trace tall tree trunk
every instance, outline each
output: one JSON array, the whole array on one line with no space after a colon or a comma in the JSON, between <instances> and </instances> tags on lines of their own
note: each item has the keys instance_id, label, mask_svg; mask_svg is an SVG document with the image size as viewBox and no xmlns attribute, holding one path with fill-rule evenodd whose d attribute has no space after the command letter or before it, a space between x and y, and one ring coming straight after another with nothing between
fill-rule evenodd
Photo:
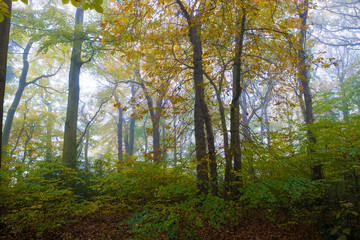
<instances>
[{"instance_id":1,"label":"tall tree trunk","mask_svg":"<svg viewBox=\"0 0 360 240\"><path fill-rule=\"evenodd\" d=\"M310 86L310 81L309 72L307 64L306 43L307 24L308 10L309 4L308 0L305 0L302 5L302 9L300 10L299 15L301 22L300 36L299 43L298 58L299 78L302 89L304 99L305 115L305 123L309 126L313 124L314 120L313 114L312 97ZM323 178L322 173L322 166L320 163L316 163L312 168L312 180L318 180ZM313 146L316 142L316 138L313 133L309 128L307 134L310 144L308 150L310 154L314 152Z\"/></svg>"},{"instance_id":2,"label":"tall tree trunk","mask_svg":"<svg viewBox=\"0 0 360 240\"><path fill-rule=\"evenodd\" d=\"M162 110L162 104L163 100L161 95L159 98L157 102L156 103L156 107L154 107L153 100L147 90L144 83L142 82L141 81L141 86L144 92L147 102L150 115L150 117L152 124L153 145L153 161L155 162L159 162L161 157L160 138L160 128L159 130L160 124L160 118ZM162 94L161 92L160 95Z\"/></svg>"},{"instance_id":3,"label":"tall tree trunk","mask_svg":"<svg viewBox=\"0 0 360 240\"><path fill-rule=\"evenodd\" d=\"M122 129L123 123L123 109L120 105L118 108L118 113L117 130L117 138L118 148L117 146L118 154L118 163L122 163L123 161L123 133ZM115 99L116 103L119 103L119 99L117 98Z\"/></svg>"},{"instance_id":4,"label":"tall tree trunk","mask_svg":"<svg viewBox=\"0 0 360 240\"><path fill-rule=\"evenodd\" d=\"M245 141L249 141L250 139L250 133L249 124L251 119L250 118L248 110L247 95L246 97L247 86L244 86L242 89L241 95L239 101L241 103L239 103L242 110L242 116L241 120L242 126L241 126L243 133L243 134Z\"/></svg>"},{"instance_id":5,"label":"tall tree trunk","mask_svg":"<svg viewBox=\"0 0 360 240\"><path fill-rule=\"evenodd\" d=\"M43 103L47 106L47 110L50 114L49 113L47 117L46 130L46 147L45 145L46 150L45 157L47 161L51 161L49 160L52 159L53 155L52 142L52 138L53 122L54 118L51 114L52 112L52 108L51 103L47 102L45 102Z\"/></svg>"},{"instance_id":6,"label":"tall tree trunk","mask_svg":"<svg viewBox=\"0 0 360 240\"><path fill-rule=\"evenodd\" d=\"M206 104L205 100L204 99L202 110L204 115L205 125L207 140L208 153L210 172L210 183L211 191L212 195L216 196L218 193L217 171L216 152L215 145L215 141L213 132L211 119L209 111Z\"/></svg>"},{"instance_id":7,"label":"tall tree trunk","mask_svg":"<svg viewBox=\"0 0 360 240\"><path fill-rule=\"evenodd\" d=\"M71 58L71 61L69 77L69 88L67 109L65 126L64 139L63 157L63 161L68 167L72 168L76 168L77 162L77 145L76 141L77 123L78 112L79 98L79 90L80 92L79 82L80 70L83 63L81 59L81 55L83 40L83 18L84 14L83 10L80 5L76 10L75 21L74 40Z\"/></svg>"},{"instance_id":8,"label":"tall tree trunk","mask_svg":"<svg viewBox=\"0 0 360 240\"><path fill-rule=\"evenodd\" d=\"M216 96L219 106L220 118L221 122L221 126L223 137L225 156L225 181L224 194L226 198L228 197L230 190L231 192L230 186L231 181L232 183L232 168L233 170L232 164L231 155L229 151L230 150L229 143L229 136L227 128L225 113L223 102L221 98L221 93L216 87Z\"/></svg>"},{"instance_id":9,"label":"tall tree trunk","mask_svg":"<svg viewBox=\"0 0 360 240\"><path fill-rule=\"evenodd\" d=\"M176 123L177 117L179 115L175 114L174 113L173 122L173 130L174 128L173 133L174 140L173 153L173 160L176 161L177 161L177 140L178 142L177 135L177 127ZM175 105L173 105L173 110L175 113Z\"/></svg>"},{"instance_id":10,"label":"tall tree trunk","mask_svg":"<svg viewBox=\"0 0 360 240\"><path fill-rule=\"evenodd\" d=\"M162 108L163 99L162 96L158 96L161 98L156 102L156 109L153 110L154 121L153 122L153 142L154 160L155 162L159 162L162 158L162 152L160 144L160 123Z\"/></svg>"},{"instance_id":11,"label":"tall tree trunk","mask_svg":"<svg viewBox=\"0 0 360 240\"><path fill-rule=\"evenodd\" d=\"M167 153L166 138L166 130L165 121L162 125L162 136L161 141L163 148L162 146L163 151L162 152L162 159L165 163L167 160Z\"/></svg>"},{"instance_id":12,"label":"tall tree trunk","mask_svg":"<svg viewBox=\"0 0 360 240\"><path fill-rule=\"evenodd\" d=\"M3 133L2 145L6 145L8 144L11 128L16 110L20 102L23 93L25 88L27 85L26 81L29 68L29 64L28 59L29 53L32 46L33 42L30 40L27 44L24 50L23 57L23 66L21 74L19 81L18 88L16 92L15 97L8 111L6 118Z\"/></svg>"},{"instance_id":13,"label":"tall tree trunk","mask_svg":"<svg viewBox=\"0 0 360 240\"><path fill-rule=\"evenodd\" d=\"M206 74L206 75L209 80L215 91L216 98L219 106L220 117L221 123L221 127L223 136L223 140L225 155L225 180L224 195L227 199L231 190L230 187L230 183L232 180L232 165L231 156L229 152L229 138L226 121L224 105L221 96L221 88L223 81L223 76L219 82L219 89L217 86L211 78ZM224 70L223 74L226 71Z\"/></svg>"},{"instance_id":14,"label":"tall tree trunk","mask_svg":"<svg viewBox=\"0 0 360 240\"><path fill-rule=\"evenodd\" d=\"M149 117L149 116L147 113L145 119L143 126L144 138L145 142L145 146L144 153L146 154L148 150L148 141L146 127L147 121Z\"/></svg>"},{"instance_id":15,"label":"tall tree trunk","mask_svg":"<svg viewBox=\"0 0 360 240\"><path fill-rule=\"evenodd\" d=\"M7 17L5 17L5 18L0 24L0 78L0 115L1 119L0 124L0 167L1 169L2 161L2 147L4 144L2 141L3 119L3 115L4 99L5 95L6 75L7 63L8 49L9 39L10 27L10 23L11 19ZM9 12L11 15L12 5L12 1L10 0L3 0L8 6Z\"/></svg>"},{"instance_id":16,"label":"tall tree trunk","mask_svg":"<svg viewBox=\"0 0 360 240\"><path fill-rule=\"evenodd\" d=\"M134 152L134 147L135 127L135 123L136 121L135 116L133 116L130 118L129 129L129 137L128 148L128 152L127 152L129 156L132 156ZM131 86L131 90L132 98L135 98L136 93L138 89L138 87L137 89L133 83ZM136 107L133 104L132 109L135 112Z\"/></svg>"},{"instance_id":17,"label":"tall tree trunk","mask_svg":"<svg viewBox=\"0 0 360 240\"><path fill-rule=\"evenodd\" d=\"M346 93L345 85L344 83L345 75L344 73L340 73L339 76L339 83L341 91L341 99L342 105L341 110L343 114L343 117L344 121L348 121L349 119L349 114L350 110L348 101Z\"/></svg>"},{"instance_id":18,"label":"tall tree trunk","mask_svg":"<svg viewBox=\"0 0 360 240\"><path fill-rule=\"evenodd\" d=\"M85 164L84 168L85 172L88 172L89 171L89 167L90 165L88 156L90 140L90 128L89 126L86 132L85 143L84 152Z\"/></svg>"},{"instance_id":19,"label":"tall tree trunk","mask_svg":"<svg viewBox=\"0 0 360 240\"><path fill-rule=\"evenodd\" d=\"M232 188L232 193L234 197L239 194L239 190L242 186L242 177L241 173L242 167L242 163L240 135L240 123L239 100L241 95L242 87L241 59L243 50L243 45L245 30L245 26L246 18L245 11L243 8L242 11L241 22L239 34L236 38L236 50L233 67L233 96L230 109L230 132L231 136L230 145L230 152L234 165L234 174Z\"/></svg>"},{"instance_id":20,"label":"tall tree trunk","mask_svg":"<svg viewBox=\"0 0 360 240\"><path fill-rule=\"evenodd\" d=\"M191 16L183 4L181 0L176 0L176 1L187 21L189 28L189 35L193 50L193 62L194 66L193 71L193 77L195 92L194 120L195 144L197 164L198 187L201 193L208 193L208 183L209 179L208 172L208 160L210 163L211 190L213 195L217 194L217 181L216 183L217 173L215 155L214 137L211 124L211 120L208 108L206 103L203 82L203 77L204 73L203 68L203 53L201 37L200 38L201 23L199 16L203 13L205 5L204 2L201 2L196 16ZM206 129L207 137L205 134L205 128ZM207 147L209 152L207 154Z\"/></svg>"}]
</instances>

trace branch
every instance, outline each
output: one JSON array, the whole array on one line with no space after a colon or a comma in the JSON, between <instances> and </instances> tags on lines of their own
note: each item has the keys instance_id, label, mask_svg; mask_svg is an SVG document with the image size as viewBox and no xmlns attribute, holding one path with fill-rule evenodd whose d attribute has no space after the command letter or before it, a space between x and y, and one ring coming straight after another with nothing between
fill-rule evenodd
<instances>
[{"instance_id":1,"label":"branch","mask_svg":"<svg viewBox=\"0 0 360 240\"><path fill-rule=\"evenodd\" d=\"M35 84L33 85L37 86L44 89L47 93L51 93L51 92L47 90L49 89L55 92L60 93L66 93L67 90L63 91L59 91L51 87L46 87L36 83L35 81L34 83L31 84Z\"/></svg>"},{"instance_id":2,"label":"branch","mask_svg":"<svg viewBox=\"0 0 360 240\"><path fill-rule=\"evenodd\" d=\"M184 5L181 0L176 0L176 2L179 6L182 12L189 24L190 24L190 21L192 18L189 13L186 9Z\"/></svg>"},{"instance_id":3,"label":"branch","mask_svg":"<svg viewBox=\"0 0 360 240\"><path fill-rule=\"evenodd\" d=\"M108 102L114 95L117 87L117 85L116 85L113 90L111 96L103 101L100 105L98 109L94 115L86 125L83 133L82 136L81 136L77 146L80 146L85 135L89 127L89 126L95 119L101 110L104 104Z\"/></svg>"},{"instance_id":4,"label":"branch","mask_svg":"<svg viewBox=\"0 0 360 240\"><path fill-rule=\"evenodd\" d=\"M43 78L49 78L54 76L59 72L62 67L62 64L61 64L58 69L57 69L55 73L47 75L42 75L29 82L26 82L25 86L27 86L31 84L33 84L39 80Z\"/></svg>"}]
</instances>

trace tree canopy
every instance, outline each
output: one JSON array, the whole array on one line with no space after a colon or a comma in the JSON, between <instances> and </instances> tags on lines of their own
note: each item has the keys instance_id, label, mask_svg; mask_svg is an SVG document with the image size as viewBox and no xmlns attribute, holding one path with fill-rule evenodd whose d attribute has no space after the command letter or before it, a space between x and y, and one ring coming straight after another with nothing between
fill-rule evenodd
<instances>
[{"instance_id":1,"label":"tree canopy","mask_svg":"<svg viewBox=\"0 0 360 240\"><path fill-rule=\"evenodd\" d=\"M13 239L57 239L61 238L94 239L360 239L360 168L360 92L358 47L359 43L359 0L289 0L141 0L48 1L36 0L19 3L0 0L0 26L6 34L0 36L0 75L4 93L0 172L0 237Z\"/></svg>"}]
</instances>

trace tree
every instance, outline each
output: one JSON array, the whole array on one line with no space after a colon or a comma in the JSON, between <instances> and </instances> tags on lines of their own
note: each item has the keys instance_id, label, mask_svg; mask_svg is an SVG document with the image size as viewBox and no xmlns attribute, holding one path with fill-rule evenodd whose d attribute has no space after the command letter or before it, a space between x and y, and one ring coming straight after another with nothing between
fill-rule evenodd
<instances>
[{"instance_id":1,"label":"tree","mask_svg":"<svg viewBox=\"0 0 360 240\"><path fill-rule=\"evenodd\" d=\"M6 16L4 20L0 19L0 30L1 34L0 39L0 118L1 116L0 131L1 136L0 139L0 167L1 169L2 159L2 148L3 144L2 140L3 126L3 109L5 93L6 74L7 66L7 57L9 40L10 26L10 18ZM1 3L1 10L0 15L2 18L3 14L3 3L5 3L8 7L8 13L10 16L12 7L12 1L10 0L1 0L0 5Z\"/></svg>"},{"instance_id":2,"label":"tree","mask_svg":"<svg viewBox=\"0 0 360 240\"><path fill-rule=\"evenodd\" d=\"M213 195L217 195L217 166L215 158L215 151L214 138L211 120L209 112L204 95L203 77L204 73L203 68L203 53L201 35L200 37L201 29L201 18L206 9L207 1L200 1L199 7L196 10L188 11L189 7L186 7L181 0L176 0L179 7L188 24L188 31L190 40L193 50L193 80L195 92L194 119L195 144L197 163L197 172L199 183L199 189L201 193L207 193L208 189L207 182L209 181L208 172L207 161L209 161L210 169L210 173L211 191Z\"/></svg>"},{"instance_id":3,"label":"tree","mask_svg":"<svg viewBox=\"0 0 360 240\"><path fill-rule=\"evenodd\" d=\"M0 115L3 120L3 111L5 92L6 79L7 59L8 48L9 40L10 26L12 10L12 0L0 0L0 32L2 33L0 37ZM102 6L101 8L102 1L98 1L87 1L85 5L87 10L89 8L94 9L101 14L103 11ZM0 169L1 167L2 151L1 149L3 145L2 142L3 124L1 120L0 127L0 136L1 134L0 141ZM79 2L75 1L71 1L74 6L78 7ZM68 0L62 2L66 4L71 2ZM22 0L23 3L27 3L27 0Z\"/></svg>"},{"instance_id":4,"label":"tree","mask_svg":"<svg viewBox=\"0 0 360 240\"><path fill-rule=\"evenodd\" d=\"M233 66L233 84L232 82L233 89L233 93L231 105L230 110L230 131L231 135L230 146L230 150L231 158L233 162L234 166L234 176L232 180L233 181L232 192L235 196L239 194L239 188L242 187L242 178L241 174L242 167L241 154L240 131L240 112L239 110L240 104L239 100L241 95L243 82L242 65L241 59L243 52L243 47L244 37L246 29L245 27L246 19L246 10L243 8L241 8L239 19L236 24L239 25L238 33L235 37L235 54Z\"/></svg>"},{"instance_id":5,"label":"tree","mask_svg":"<svg viewBox=\"0 0 360 240\"><path fill-rule=\"evenodd\" d=\"M298 10L299 17L301 21L300 30L300 37L298 45L299 47L298 54L298 58L299 80L302 94L304 98L305 108L304 117L305 115L305 123L310 126L314 123L313 109L312 96L310 86L310 78L308 66L308 57L306 53L306 49L307 41L306 43L307 29L307 23L309 4L309 0L304 0L300 6ZM320 163L316 163L316 165L312 167L312 180L318 180L323 178L322 171L322 166ZM307 133L308 139L310 143L309 148L309 154L314 152L313 146L316 142L316 138L312 131L308 128Z\"/></svg>"},{"instance_id":6,"label":"tree","mask_svg":"<svg viewBox=\"0 0 360 240\"><path fill-rule=\"evenodd\" d=\"M84 12L80 5L76 10L75 18L74 35L74 39L72 51L71 56L71 62L69 76L69 90L67 108L65 127L64 136L63 161L65 163L72 168L76 168L77 164L77 141L76 137L77 127L78 107L79 101L79 93L80 89L79 85L80 69L84 63L81 58L81 54L83 41L83 32Z\"/></svg>"},{"instance_id":7,"label":"tree","mask_svg":"<svg viewBox=\"0 0 360 240\"><path fill-rule=\"evenodd\" d=\"M7 114L3 131L2 144L4 145L8 145L9 138L12 124L16 110L19 104L25 88L31 84L33 84L40 80L44 78L48 78L52 77L56 75L57 71L56 72L52 74L42 75L32 80L27 82L27 77L29 70L29 53L34 42L30 39L24 49L22 60L23 62L23 66L19 80L18 88L16 92L15 97L11 105Z\"/></svg>"}]
</instances>

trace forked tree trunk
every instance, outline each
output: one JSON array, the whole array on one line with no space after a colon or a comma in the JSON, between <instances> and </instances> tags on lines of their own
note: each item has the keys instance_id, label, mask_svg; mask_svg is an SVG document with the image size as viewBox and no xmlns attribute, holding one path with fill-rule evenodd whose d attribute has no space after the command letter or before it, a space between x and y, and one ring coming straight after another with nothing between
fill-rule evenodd
<instances>
[{"instance_id":1,"label":"forked tree trunk","mask_svg":"<svg viewBox=\"0 0 360 240\"><path fill-rule=\"evenodd\" d=\"M194 120L195 144L197 164L197 175L199 183L198 186L200 192L207 194L209 189L208 182L209 182L208 167L208 162L210 162L211 193L215 195L217 194L217 166L215 158L215 154L214 137L211 124L211 120L208 108L205 99L205 93L203 83L203 77L204 73L203 68L203 54L201 36L200 38L201 23L199 16L203 13L205 5L204 2L201 2L196 15L194 16L189 13L181 0L176 0L183 14L187 21L189 28L189 34L190 40L193 50L193 62L194 66L193 71L193 77L195 92ZM205 129L207 135L205 135ZM208 153L206 152L208 147Z\"/></svg>"}]
</instances>

